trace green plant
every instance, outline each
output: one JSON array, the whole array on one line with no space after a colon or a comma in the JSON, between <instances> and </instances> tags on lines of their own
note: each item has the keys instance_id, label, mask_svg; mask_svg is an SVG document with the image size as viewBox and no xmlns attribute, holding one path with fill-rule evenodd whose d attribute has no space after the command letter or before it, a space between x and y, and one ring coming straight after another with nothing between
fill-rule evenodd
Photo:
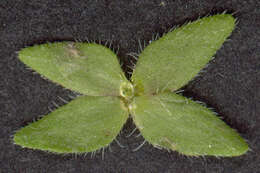
<instances>
[{"instance_id":1,"label":"green plant","mask_svg":"<svg viewBox=\"0 0 260 173\"><path fill-rule=\"evenodd\" d=\"M248 145L239 135L216 116L212 111L197 103L174 92L194 78L221 46L232 31L235 25L235 20L230 14L221 14L203 18L171 31L158 40L153 42L145 48L139 57L136 68L133 73L131 81L127 80L122 71L115 55L109 48L93 43L81 43L63 42L38 45L20 50L19 55L20 60L47 78L65 87L84 94L39 120L19 130L14 137L15 144L34 149L45 150L58 153L80 153L94 151L109 145L115 138L130 114L145 140L156 147L174 150L186 155L197 156L202 155L225 156L238 156L248 151Z\"/></svg>"}]
</instances>

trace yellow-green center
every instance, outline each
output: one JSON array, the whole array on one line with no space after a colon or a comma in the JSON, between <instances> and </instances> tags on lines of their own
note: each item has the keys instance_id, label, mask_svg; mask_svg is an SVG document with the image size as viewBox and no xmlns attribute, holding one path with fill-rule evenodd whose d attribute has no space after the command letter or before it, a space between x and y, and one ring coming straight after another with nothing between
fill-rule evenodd
<instances>
[{"instance_id":1,"label":"yellow-green center","mask_svg":"<svg viewBox=\"0 0 260 173\"><path fill-rule=\"evenodd\" d=\"M124 106L127 109L129 109L129 105L130 105L134 96L134 89L133 85L129 82L123 82L122 84L121 82L120 89L120 95L122 99Z\"/></svg>"}]
</instances>

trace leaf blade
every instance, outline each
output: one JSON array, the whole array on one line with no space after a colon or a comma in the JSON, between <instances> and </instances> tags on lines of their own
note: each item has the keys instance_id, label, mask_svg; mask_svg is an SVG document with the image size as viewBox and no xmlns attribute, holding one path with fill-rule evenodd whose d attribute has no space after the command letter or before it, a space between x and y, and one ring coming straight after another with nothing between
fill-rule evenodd
<instances>
[{"instance_id":1,"label":"leaf blade","mask_svg":"<svg viewBox=\"0 0 260 173\"><path fill-rule=\"evenodd\" d=\"M237 133L218 118L207 108L185 97L171 93L167 93L154 96L140 96L135 99L135 103L136 107L131 114L133 115L134 121L145 139L153 145L159 147L174 150L186 155L197 156L202 155L225 156L237 156L245 153L248 149L248 145Z\"/></svg>"},{"instance_id":2,"label":"leaf blade","mask_svg":"<svg viewBox=\"0 0 260 173\"><path fill-rule=\"evenodd\" d=\"M19 52L19 59L24 63L39 73L52 81L62 85L67 88L81 93L86 95L97 96L105 96L109 95L118 96L119 92L120 83L127 80L124 75L118 62L115 54L109 49L101 45L90 43L59 42L53 43L43 44L25 48Z\"/></svg>"},{"instance_id":3,"label":"leaf blade","mask_svg":"<svg viewBox=\"0 0 260 173\"><path fill-rule=\"evenodd\" d=\"M24 127L17 132L14 137L14 143L28 148L51 151L57 153L80 153L94 151L108 145L115 139L128 117L128 112L121 108L121 101L116 97L99 97L81 96L44 117L38 121Z\"/></svg>"},{"instance_id":4,"label":"leaf blade","mask_svg":"<svg viewBox=\"0 0 260 173\"><path fill-rule=\"evenodd\" d=\"M221 14L209 17L205 17L176 29L168 33L157 41L155 41L148 45L140 55L135 69L133 73L132 80L136 84L136 88L139 93L152 94L167 91L174 91L180 88L186 84L197 75L202 68L211 60L211 58L221 46L226 39L231 33L235 25L235 20L231 15L225 14Z\"/></svg>"}]
</instances>

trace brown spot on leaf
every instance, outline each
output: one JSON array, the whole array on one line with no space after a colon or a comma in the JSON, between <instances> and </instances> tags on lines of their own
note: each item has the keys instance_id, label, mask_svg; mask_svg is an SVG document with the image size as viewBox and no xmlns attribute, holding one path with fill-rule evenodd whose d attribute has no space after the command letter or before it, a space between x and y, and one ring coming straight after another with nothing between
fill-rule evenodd
<instances>
[{"instance_id":1,"label":"brown spot on leaf","mask_svg":"<svg viewBox=\"0 0 260 173\"><path fill-rule=\"evenodd\" d=\"M106 137L112 136L111 135L111 131L110 131L106 129L105 131L104 129L104 133Z\"/></svg>"},{"instance_id":2,"label":"brown spot on leaf","mask_svg":"<svg viewBox=\"0 0 260 173\"><path fill-rule=\"evenodd\" d=\"M68 43L67 47L67 51L69 55L69 56L77 58L86 58L86 56L83 56L82 52L75 46L75 43L71 42L69 43Z\"/></svg>"}]
</instances>

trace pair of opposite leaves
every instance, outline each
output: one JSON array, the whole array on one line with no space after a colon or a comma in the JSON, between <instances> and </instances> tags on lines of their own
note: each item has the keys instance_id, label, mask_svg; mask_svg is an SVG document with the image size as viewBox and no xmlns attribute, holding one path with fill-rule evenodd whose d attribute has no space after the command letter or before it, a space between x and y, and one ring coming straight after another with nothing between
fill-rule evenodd
<instances>
[{"instance_id":1,"label":"pair of opposite leaves","mask_svg":"<svg viewBox=\"0 0 260 173\"><path fill-rule=\"evenodd\" d=\"M65 87L84 94L39 120L19 130L14 137L14 142L24 147L49 151L59 153L80 153L94 151L107 146L115 139L130 114L145 140L156 147L174 150L186 155L197 156L202 155L225 156L238 156L248 151L248 145L234 130L229 127L207 108L174 92L194 78L221 46L225 40L231 33L235 25L235 19L229 14L220 14L203 18L176 29L148 45L140 55L136 68L133 73L131 81L127 80L122 71L114 53L104 46L90 43L78 43L64 42L39 45L26 48L20 51L19 56L20 60L47 78Z\"/></svg>"}]
</instances>

